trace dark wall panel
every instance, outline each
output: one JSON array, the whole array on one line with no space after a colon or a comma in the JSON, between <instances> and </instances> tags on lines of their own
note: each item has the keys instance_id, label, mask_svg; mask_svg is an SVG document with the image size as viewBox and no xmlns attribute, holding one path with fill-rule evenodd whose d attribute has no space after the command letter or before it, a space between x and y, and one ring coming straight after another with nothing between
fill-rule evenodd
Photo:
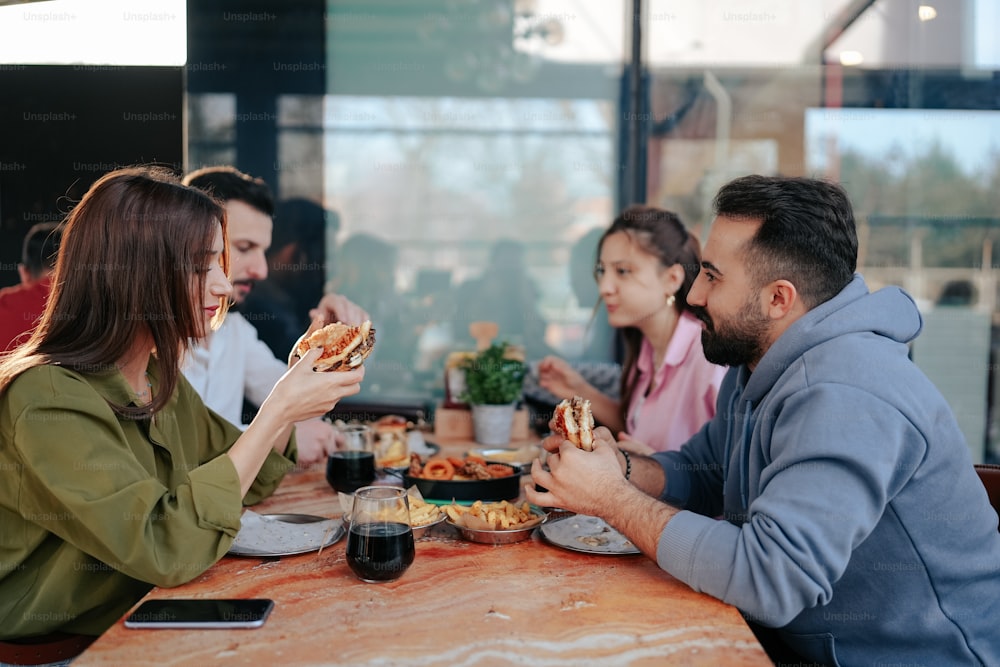
<instances>
[{"instance_id":1,"label":"dark wall panel","mask_svg":"<svg viewBox=\"0 0 1000 667\"><path fill-rule=\"evenodd\" d=\"M0 190L0 286L17 282L16 266L24 233L35 221L60 220L97 177L117 166L154 162L179 170L183 167L184 145L183 117L184 68L174 67L20 66L0 65Z\"/></svg>"}]
</instances>

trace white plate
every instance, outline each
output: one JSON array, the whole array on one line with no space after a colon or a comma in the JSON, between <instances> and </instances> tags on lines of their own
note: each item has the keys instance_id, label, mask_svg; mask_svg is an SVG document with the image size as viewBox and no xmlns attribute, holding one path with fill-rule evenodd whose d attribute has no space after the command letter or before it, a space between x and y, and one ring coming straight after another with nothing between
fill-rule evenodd
<instances>
[{"instance_id":1,"label":"white plate","mask_svg":"<svg viewBox=\"0 0 1000 667\"><path fill-rule=\"evenodd\" d=\"M539 528L541 535L550 543L570 550L595 554L622 555L634 555L642 553L627 538L598 517L578 514L547 522Z\"/></svg>"},{"instance_id":2,"label":"white plate","mask_svg":"<svg viewBox=\"0 0 1000 667\"><path fill-rule=\"evenodd\" d=\"M302 514L278 514L262 515L246 510L241 520L242 526L228 552L229 555L258 557L272 557L292 555L311 552L332 545L341 539L345 533L343 522L339 519L330 519L318 516Z\"/></svg>"}]
</instances>

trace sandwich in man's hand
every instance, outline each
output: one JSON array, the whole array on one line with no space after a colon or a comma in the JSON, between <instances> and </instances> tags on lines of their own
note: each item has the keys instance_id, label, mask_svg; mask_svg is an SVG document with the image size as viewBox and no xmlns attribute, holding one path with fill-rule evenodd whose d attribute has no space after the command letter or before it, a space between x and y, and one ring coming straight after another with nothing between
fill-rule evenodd
<instances>
[{"instance_id":1,"label":"sandwich in man's hand","mask_svg":"<svg viewBox=\"0 0 1000 667\"><path fill-rule=\"evenodd\" d=\"M594 424L590 401L575 395L572 399L565 399L556 406L553 416L554 420L553 431L571 442L581 449L592 452L594 444L594 437L593 432Z\"/></svg>"},{"instance_id":2,"label":"sandwich in man's hand","mask_svg":"<svg viewBox=\"0 0 1000 667\"><path fill-rule=\"evenodd\" d=\"M326 325L300 340L296 348L297 356L302 357L313 347L323 347L323 352L314 365L314 371L348 371L360 366L372 351L375 341L375 330L371 325L371 321L367 320L357 327L338 322Z\"/></svg>"}]
</instances>

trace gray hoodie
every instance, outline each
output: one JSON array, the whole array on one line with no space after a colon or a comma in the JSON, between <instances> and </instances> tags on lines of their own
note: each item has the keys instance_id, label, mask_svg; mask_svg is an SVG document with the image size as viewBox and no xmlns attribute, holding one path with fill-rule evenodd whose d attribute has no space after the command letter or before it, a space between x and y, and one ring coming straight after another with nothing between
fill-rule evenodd
<instances>
[{"instance_id":1,"label":"gray hoodie","mask_svg":"<svg viewBox=\"0 0 1000 667\"><path fill-rule=\"evenodd\" d=\"M721 387L716 416L678 452L656 454L668 478L663 499L686 509L670 521L659 539L657 559L661 568L696 589L738 607L750 621L778 629L783 639L804 656L829 665L1000 665L1000 537L997 517L974 470L966 442L945 399L909 358L907 343L918 335L922 322L912 298L896 287L871 293L859 274L839 294L805 314L773 344L751 375L746 367L732 368Z\"/></svg>"}]
</instances>

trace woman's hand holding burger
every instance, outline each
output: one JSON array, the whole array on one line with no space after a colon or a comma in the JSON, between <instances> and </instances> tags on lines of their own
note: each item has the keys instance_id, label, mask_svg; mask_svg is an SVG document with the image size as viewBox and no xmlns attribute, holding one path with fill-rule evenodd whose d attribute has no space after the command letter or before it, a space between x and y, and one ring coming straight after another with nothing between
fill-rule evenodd
<instances>
[{"instance_id":1,"label":"woman's hand holding burger","mask_svg":"<svg viewBox=\"0 0 1000 667\"><path fill-rule=\"evenodd\" d=\"M342 398L359 393L365 371L363 365L340 372L320 372L313 370L324 351L322 347L316 347L308 350L297 364L288 370L275 386L271 393L261 406L261 412L270 409L271 405L280 406L278 414L284 416L282 421L295 422L327 414Z\"/></svg>"}]
</instances>

